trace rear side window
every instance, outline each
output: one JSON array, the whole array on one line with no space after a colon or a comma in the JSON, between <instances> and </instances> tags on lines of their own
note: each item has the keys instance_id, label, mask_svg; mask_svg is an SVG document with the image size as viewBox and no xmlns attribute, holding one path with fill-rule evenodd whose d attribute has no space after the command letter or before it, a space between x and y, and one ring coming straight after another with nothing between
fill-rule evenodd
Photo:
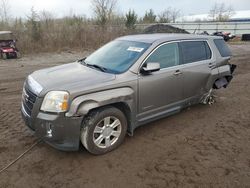
<instances>
[{"instance_id":1,"label":"rear side window","mask_svg":"<svg viewBox=\"0 0 250 188\"><path fill-rule=\"evenodd\" d=\"M204 60L211 59L211 55L212 55L210 48L207 43L206 41L188 41L184 42L181 42L179 43L182 54L182 63L185 64L200 61Z\"/></svg>"},{"instance_id":2,"label":"rear side window","mask_svg":"<svg viewBox=\"0 0 250 188\"><path fill-rule=\"evenodd\" d=\"M220 55L223 57L228 57L232 55L232 54L229 48L225 42L224 39L214 39L214 42L216 46L219 51Z\"/></svg>"}]
</instances>

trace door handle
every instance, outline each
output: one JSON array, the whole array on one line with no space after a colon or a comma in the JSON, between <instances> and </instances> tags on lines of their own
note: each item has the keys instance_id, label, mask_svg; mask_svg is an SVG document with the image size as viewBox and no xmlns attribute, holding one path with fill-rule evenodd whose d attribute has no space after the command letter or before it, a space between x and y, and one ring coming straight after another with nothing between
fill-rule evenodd
<instances>
[{"instance_id":1,"label":"door handle","mask_svg":"<svg viewBox=\"0 0 250 188\"><path fill-rule=\"evenodd\" d=\"M210 68L212 68L216 65L213 63L209 63L208 66Z\"/></svg>"},{"instance_id":2,"label":"door handle","mask_svg":"<svg viewBox=\"0 0 250 188\"><path fill-rule=\"evenodd\" d=\"M174 75L178 76L176 75L179 75L183 73L179 70L176 70L174 74Z\"/></svg>"}]
</instances>

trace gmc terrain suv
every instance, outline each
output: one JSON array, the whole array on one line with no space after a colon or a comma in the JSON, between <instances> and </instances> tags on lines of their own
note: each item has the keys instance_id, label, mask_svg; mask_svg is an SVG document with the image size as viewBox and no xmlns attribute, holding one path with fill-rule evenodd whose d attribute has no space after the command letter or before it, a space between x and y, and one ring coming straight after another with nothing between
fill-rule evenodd
<instances>
[{"instance_id":1,"label":"gmc terrain suv","mask_svg":"<svg viewBox=\"0 0 250 188\"><path fill-rule=\"evenodd\" d=\"M24 84L23 90L21 111L27 126L34 131L35 135L56 148L63 150L78 150L80 142L91 154L103 154L117 148L122 142L126 134L132 135L136 128L151 121L180 112L184 108L199 103L208 103L213 89L225 88L232 79L232 74L236 66L229 63L231 53L222 37L212 36L181 34L146 34L144 35L134 35L121 37L105 45L87 57L76 62L37 71L28 76Z\"/></svg>"}]
</instances>

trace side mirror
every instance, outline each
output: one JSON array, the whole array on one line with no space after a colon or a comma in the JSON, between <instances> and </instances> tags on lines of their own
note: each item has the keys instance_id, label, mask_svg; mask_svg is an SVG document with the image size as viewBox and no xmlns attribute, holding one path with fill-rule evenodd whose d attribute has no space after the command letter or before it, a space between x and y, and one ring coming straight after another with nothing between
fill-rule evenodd
<instances>
[{"instance_id":1,"label":"side mirror","mask_svg":"<svg viewBox=\"0 0 250 188\"><path fill-rule=\"evenodd\" d=\"M155 72L160 70L160 63L156 62L150 62L145 65L147 66L142 67L141 72L144 73L148 73Z\"/></svg>"}]
</instances>

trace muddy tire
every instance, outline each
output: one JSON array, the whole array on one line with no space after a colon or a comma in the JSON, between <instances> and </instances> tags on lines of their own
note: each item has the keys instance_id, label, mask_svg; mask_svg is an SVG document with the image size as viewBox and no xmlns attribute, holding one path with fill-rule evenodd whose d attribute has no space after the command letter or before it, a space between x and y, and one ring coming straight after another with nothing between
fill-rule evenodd
<instances>
[{"instance_id":1,"label":"muddy tire","mask_svg":"<svg viewBox=\"0 0 250 188\"><path fill-rule=\"evenodd\" d=\"M101 108L90 112L88 116L84 119L81 132L81 141L84 147L91 153L97 155L104 154L113 150L117 148L123 141L125 137L127 130L127 120L123 112L116 108L112 107Z\"/></svg>"},{"instance_id":2,"label":"muddy tire","mask_svg":"<svg viewBox=\"0 0 250 188\"><path fill-rule=\"evenodd\" d=\"M7 54L6 53L2 53L2 59L6 60L7 58Z\"/></svg>"}]
</instances>

